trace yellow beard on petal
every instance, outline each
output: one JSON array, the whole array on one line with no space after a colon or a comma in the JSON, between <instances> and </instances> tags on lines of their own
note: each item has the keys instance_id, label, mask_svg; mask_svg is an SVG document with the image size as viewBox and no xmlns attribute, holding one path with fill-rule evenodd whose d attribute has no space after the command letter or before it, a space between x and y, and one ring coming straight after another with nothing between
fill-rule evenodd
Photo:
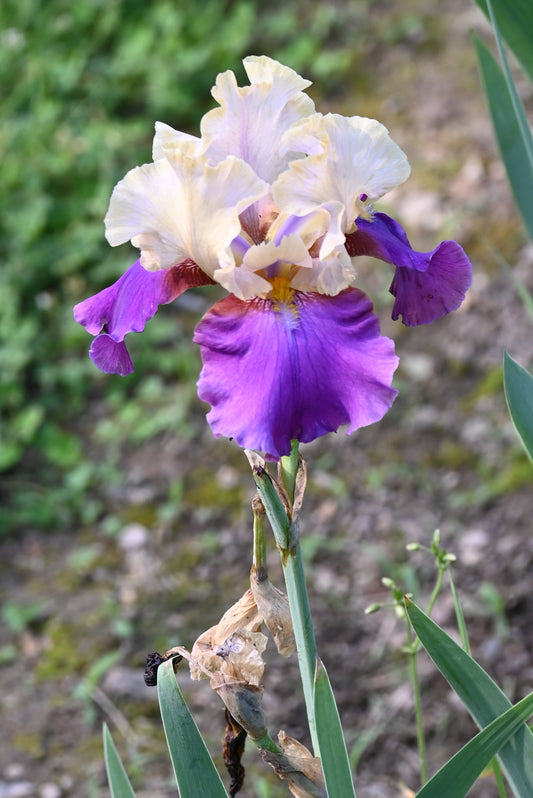
<instances>
[{"instance_id":1,"label":"yellow beard on petal","mask_svg":"<svg viewBox=\"0 0 533 798\"><path fill-rule=\"evenodd\" d=\"M285 319L291 316L296 326L299 316L299 311L294 301L294 290L290 285L290 277L287 275L280 275L271 279L272 286L272 290L268 298L273 302L273 310L283 315Z\"/></svg>"}]
</instances>

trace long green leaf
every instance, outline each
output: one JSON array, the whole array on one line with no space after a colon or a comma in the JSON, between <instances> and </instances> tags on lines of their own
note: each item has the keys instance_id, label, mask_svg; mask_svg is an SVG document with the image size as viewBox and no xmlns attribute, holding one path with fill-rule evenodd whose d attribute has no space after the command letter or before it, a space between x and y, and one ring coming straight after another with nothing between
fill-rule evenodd
<instances>
[{"instance_id":1,"label":"long green leaf","mask_svg":"<svg viewBox=\"0 0 533 798\"><path fill-rule=\"evenodd\" d=\"M482 772L505 743L522 727L524 722L533 712L533 693L531 693L484 728L445 764L424 786L417 794L416 798L463 798Z\"/></svg>"},{"instance_id":2,"label":"long green leaf","mask_svg":"<svg viewBox=\"0 0 533 798\"><path fill-rule=\"evenodd\" d=\"M103 729L104 753L104 757L110 790L112 798L135 798L135 794L132 788L114 743L107 724L104 724Z\"/></svg>"},{"instance_id":3,"label":"long green leaf","mask_svg":"<svg viewBox=\"0 0 533 798\"><path fill-rule=\"evenodd\" d=\"M515 199L531 238L533 238L533 204L530 199L533 183L533 166L529 156L530 148L524 139L524 135L532 136L528 128L521 127L515 113L515 107L503 72L489 49L478 37L473 38L491 116L501 156L504 162Z\"/></svg>"},{"instance_id":4,"label":"long green leaf","mask_svg":"<svg viewBox=\"0 0 533 798\"><path fill-rule=\"evenodd\" d=\"M505 394L510 414L516 430L531 460L533 461L533 376L515 361L509 354L505 351L503 373Z\"/></svg>"},{"instance_id":5,"label":"long green leaf","mask_svg":"<svg viewBox=\"0 0 533 798\"><path fill-rule=\"evenodd\" d=\"M533 80L533 49L531 45L531 38L533 30L533 3L529 0L492 0L492 4L497 21L503 37L507 44ZM490 15L487 6L487 0L474 0L489 19Z\"/></svg>"},{"instance_id":6,"label":"long green leaf","mask_svg":"<svg viewBox=\"0 0 533 798\"><path fill-rule=\"evenodd\" d=\"M226 791L205 744L184 700L175 678L172 661L168 661L159 666L157 686L162 719L168 746L181 798L198 798L203 795L212 798L227 798Z\"/></svg>"},{"instance_id":7,"label":"long green leaf","mask_svg":"<svg viewBox=\"0 0 533 798\"><path fill-rule=\"evenodd\" d=\"M412 602L406 601L406 610L414 629L428 653L474 719L479 727L483 728L505 712L513 705L498 686L482 668L454 641ZM533 735L525 723L501 749L498 756L516 798L531 798L533 794Z\"/></svg>"},{"instance_id":8,"label":"long green leaf","mask_svg":"<svg viewBox=\"0 0 533 798\"><path fill-rule=\"evenodd\" d=\"M320 757L325 778L328 795L332 798L339 796L343 798L355 797L355 793L349 761L338 711L327 673L320 659L317 659L314 688L314 701Z\"/></svg>"}]
</instances>

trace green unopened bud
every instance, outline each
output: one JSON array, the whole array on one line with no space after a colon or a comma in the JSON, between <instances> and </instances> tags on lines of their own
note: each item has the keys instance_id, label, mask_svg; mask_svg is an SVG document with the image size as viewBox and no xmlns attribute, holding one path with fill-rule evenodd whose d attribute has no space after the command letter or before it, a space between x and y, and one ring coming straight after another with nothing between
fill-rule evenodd
<instances>
[{"instance_id":1,"label":"green unopened bud","mask_svg":"<svg viewBox=\"0 0 533 798\"><path fill-rule=\"evenodd\" d=\"M389 589L394 589L396 586L394 580L388 577L383 577L381 581L384 586Z\"/></svg>"},{"instance_id":2,"label":"green unopened bud","mask_svg":"<svg viewBox=\"0 0 533 798\"><path fill-rule=\"evenodd\" d=\"M370 614L374 613L378 611L384 606L380 603L373 603L364 609L365 614Z\"/></svg>"},{"instance_id":3,"label":"green unopened bud","mask_svg":"<svg viewBox=\"0 0 533 798\"><path fill-rule=\"evenodd\" d=\"M419 543L414 542L406 545L406 550L411 551L419 551L421 547Z\"/></svg>"}]
</instances>

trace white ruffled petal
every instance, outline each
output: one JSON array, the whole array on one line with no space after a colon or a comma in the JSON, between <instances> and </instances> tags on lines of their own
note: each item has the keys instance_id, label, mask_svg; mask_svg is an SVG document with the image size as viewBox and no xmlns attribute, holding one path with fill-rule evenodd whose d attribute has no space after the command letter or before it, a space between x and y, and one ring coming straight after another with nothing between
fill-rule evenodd
<instances>
[{"instance_id":1,"label":"white ruffled petal","mask_svg":"<svg viewBox=\"0 0 533 798\"><path fill-rule=\"evenodd\" d=\"M131 239L133 245L141 249L141 264L148 270L167 268L189 257L205 272L212 277L216 269L232 267L235 262L230 246L232 240L241 230L239 214L268 190L268 186L256 176L247 164L231 156L213 167L204 157L190 158L176 149L167 152L166 158L130 171L115 187L106 218L106 233L109 243L114 246Z\"/></svg>"},{"instance_id":2,"label":"white ruffled petal","mask_svg":"<svg viewBox=\"0 0 533 798\"><path fill-rule=\"evenodd\" d=\"M240 299L245 300L250 299L255 296L265 297L272 291L272 283L257 273L282 264L295 265L304 269L310 269L312 265L312 260L302 239L296 235L290 235L283 238L278 246L273 240L263 242L258 245L252 245L245 253L241 265L218 270L213 274L213 279Z\"/></svg>"},{"instance_id":3,"label":"white ruffled petal","mask_svg":"<svg viewBox=\"0 0 533 798\"><path fill-rule=\"evenodd\" d=\"M230 267L223 269L219 269L213 273L213 279L228 291L239 299L244 300L250 299L254 297L265 297L270 291L272 287L270 282L259 275L243 267Z\"/></svg>"},{"instance_id":4,"label":"white ruffled petal","mask_svg":"<svg viewBox=\"0 0 533 798\"><path fill-rule=\"evenodd\" d=\"M177 149L190 156L199 155L202 150L204 145L201 139L192 135L178 131L167 124L160 122L155 122L155 133L152 148L152 156L154 161L161 159L165 157L165 150Z\"/></svg>"},{"instance_id":5,"label":"white ruffled petal","mask_svg":"<svg viewBox=\"0 0 533 798\"><path fill-rule=\"evenodd\" d=\"M202 119L201 129L208 157L216 163L231 154L249 163L260 177L271 183L286 169L290 159L281 143L282 136L294 123L314 112L314 102L302 91L311 84L302 78L293 70L265 56L245 58L244 65L251 82L250 86L238 87L233 72L227 71L218 75L212 94L221 107L208 112Z\"/></svg>"},{"instance_id":6,"label":"white ruffled petal","mask_svg":"<svg viewBox=\"0 0 533 798\"><path fill-rule=\"evenodd\" d=\"M343 248L325 258L314 258L310 269L300 269L291 280L291 287L304 292L316 292L334 297L343 290L353 284L356 277L356 271L350 258Z\"/></svg>"},{"instance_id":7,"label":"white ruffled petal","mask_svg":"<svg viewBox=\"0 0 533 798\"><path fill-rule=\"evenodd\" d=\"M281 175L272 187L273 197L283 211L303 215L315 208L331 201L339 201L344 206L343 231L348 232L359 213L358 201L361 195L366 195L372 202L408 178L410 169L406 156L390 137L386 128L375 120L358 117L346 118L333 113L320 118L315 115L297 126L285 136L284 144L295 149L300 148L316 153L291 162L287 171Z\"/></svg>"}]
</instances>

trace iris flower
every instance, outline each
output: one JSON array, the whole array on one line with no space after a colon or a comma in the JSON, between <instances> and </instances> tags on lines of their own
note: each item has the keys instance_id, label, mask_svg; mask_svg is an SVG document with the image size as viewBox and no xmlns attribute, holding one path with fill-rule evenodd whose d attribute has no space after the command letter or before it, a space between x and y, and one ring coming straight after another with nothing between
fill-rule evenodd
<instances>
[{"instance_id":1,"label":"iris flower","mask_svg":"<svg viewBox=\"0 0 533 798\"><path fill-rule=\"evenodd\" d=\"M390 385L398 362L392 340L382 335L369 298L356 286L355 256L370 255L395 267L390 290L395 299L391 317L411 326L430 322L459 307L471 282L471 265L462 248L454 241L445 241L428 254L413 251L402 227L388 215L374 211L374 202L407 179L410 169L407 158L382 124L373 119L318 113L305 90L311 83L272 59L263 56L244 59L250 86L239 87L231 70L220 74L211 93L219 105L202 117L200 138L156 122L152 162L133 169L115 186L105 221L107 238L112 247L130 240L141 256L113 285L75 306L74 318L94 336L89 355L103 372L127 375L134 370L124 339L129 332L141 332L160 305L170 303L188 288L217 283L229 292L202 317L193 337L200 347L203 365L198 383L198 396L212 407L206 417L215 435L233 437L241 446L263 451L273 460L289 453L293 438L305 443L347 424L348 433L383 418L398 392Z\"/></svg>"}]
</instances>

